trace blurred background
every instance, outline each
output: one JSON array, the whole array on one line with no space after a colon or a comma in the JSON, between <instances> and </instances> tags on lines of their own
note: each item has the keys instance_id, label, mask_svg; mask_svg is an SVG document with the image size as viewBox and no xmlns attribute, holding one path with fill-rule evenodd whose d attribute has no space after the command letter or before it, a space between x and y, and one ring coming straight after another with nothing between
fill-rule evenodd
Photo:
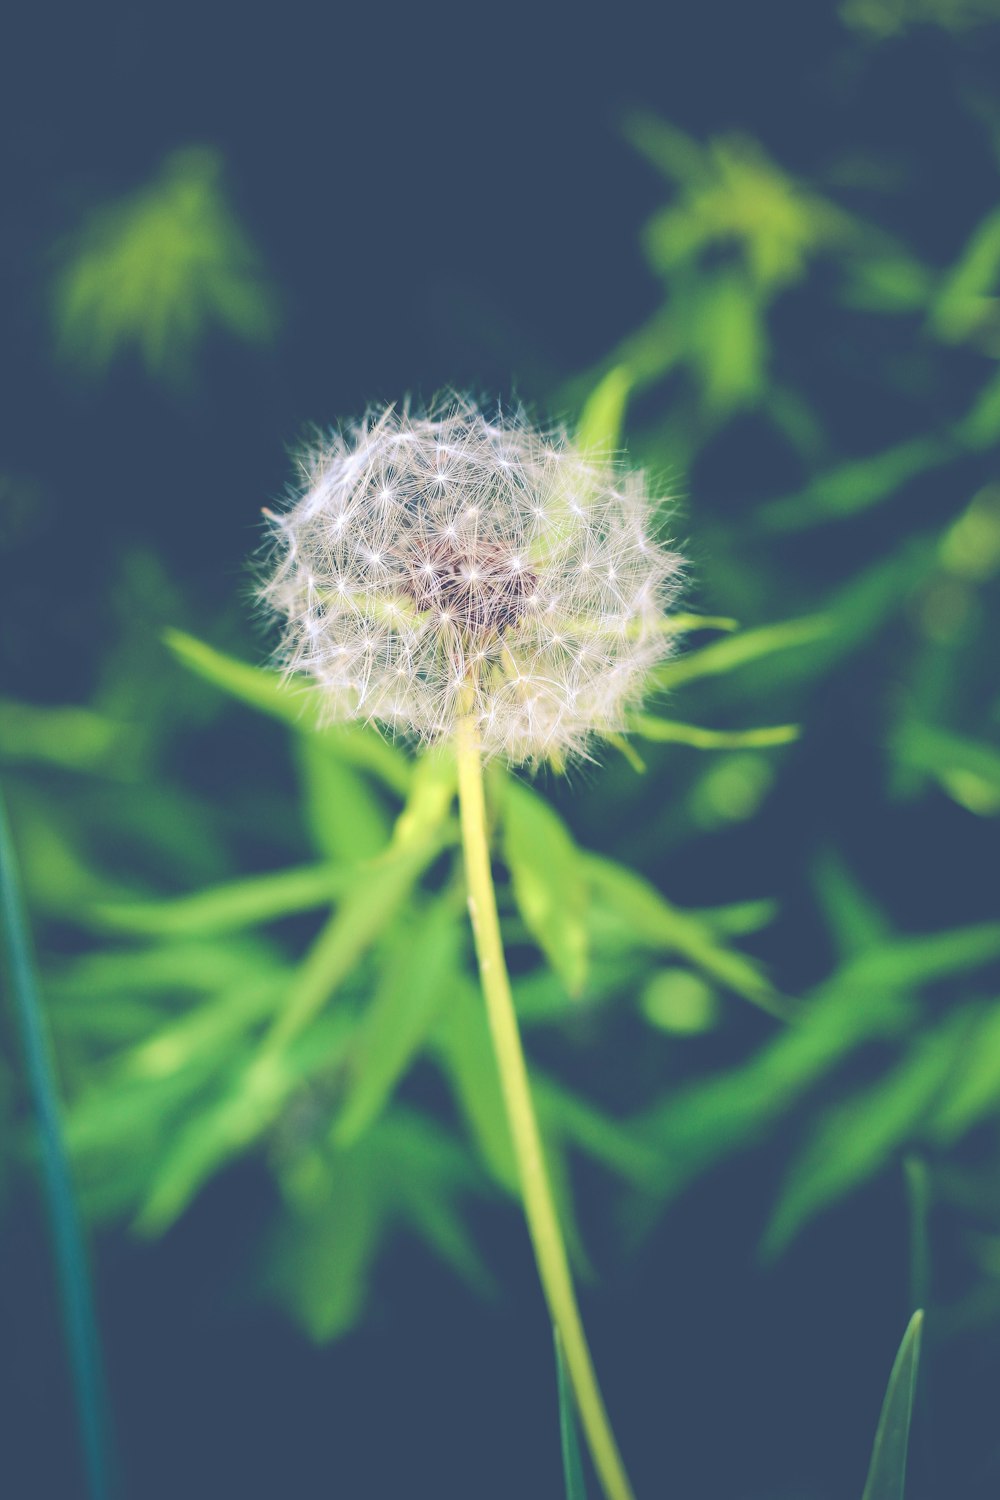
<instances>
[{"instance_id":1,"label":"blurred background","mask_svg":"<svg viewBox=\"0 0 1000 1500\"><path fill-rule=\"evenodd\" d=\"M595 1360L639 1495L817 1500L858 1493L891 1360L913 1305L930 1309L910 1494L991 1496L1000 1481L1000 842L1000 593L1000 4L995 0L859 0L616 9L274 6L255 15L182 2L168 8L34 9L9 22L0 67L4 183L0 437L0 750L91 1242L125 1493L150 1499L185 1493L498 1496L562 1493L551 1342L521 1219L444 1063L415 1056L381 1122L380 1157L337 1160L348 1218L322 1219L293 1161L327 1096L313 1084L240 1142L211 1143L211 1115L238 1048L226 1023L197 1032L184 1068L150 1063L149 1047L226 996L240 1008L249 972L298 961L316 931L316 913L288 908L266 925L177 902L344 851L335 829L316 841L317 772L284 729L199 681L162 642L177 627L246 662L265 662L270 641L254 615L249 561L303 436L378 403L453 387L573 425L599 382L626 406L625 446L671 497L670 530L692 561L686 608L711 618L663 673L666 713L722 733L801 724L793 744L643 742L643 774L622 758L539 784L581 845L637 870L748 969L663 947L607 961L573 1012L546 998L531 1051L568 1091L552 1106ZM0 1476L19 1497L81 1494L71 1402L12 1009L0 1010ZM763 985L813 1012L801 1036L750 1003ZM196 1167L169 1152L183 1132L206 1147ZM362 1013L372 976L363 970L348 1001ZM385 787L362 803L385 821ZM260 999L238 1021L252 1038ZM408 1165L402 1138L428 1148Z\"/></svg>"}]
</instances>

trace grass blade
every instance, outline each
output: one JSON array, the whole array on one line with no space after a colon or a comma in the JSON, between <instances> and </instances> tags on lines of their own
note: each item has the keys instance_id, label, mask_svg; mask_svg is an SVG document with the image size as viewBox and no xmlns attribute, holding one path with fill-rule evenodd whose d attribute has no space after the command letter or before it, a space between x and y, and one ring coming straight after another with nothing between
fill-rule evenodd
<instances>
[{"instance_id":1,"label":"grass blade","mask_svg":"<svg viewBox=\"0 0 1000 1500\"><path fill-rule=\"evenodd\" d=\"M586 1491L581 1454L577 1432L574 1403L557 1330L553 1329L554 1336L559 1404L561 1447L566 1488L566 1500L586 1500Z\"/></svg>"},{"instance_id":2,"label":"grass blade","mask_svg":"<svg viewBox=\"0 0 1000 1500\"><path fill-rule=\"evenodd\" d=\"M879 1419L870 1466L862 1500L903 1500L908 1440L917 1375L924 1313L919 1309L913 1314L895 1359Z\"/></svg>"},{"instance_id":3,"label":"grass blade","mask_svg":"<svg viewBox=\"0 0 1000 1500\"><path fill-rule=\"evenodd\" d=\"M113 1493L106 1400L99 1339L83 1240L61 1128L51 1051L43 1017L20 888L18 868L4 802L0 794L0 904L14 1006L24 1054L28 1087L38 1127L43 1185L51 1233L63 1317L76 1399L88 1492L92 1500L108 1500Z\"/></svg>"}]
</instances>

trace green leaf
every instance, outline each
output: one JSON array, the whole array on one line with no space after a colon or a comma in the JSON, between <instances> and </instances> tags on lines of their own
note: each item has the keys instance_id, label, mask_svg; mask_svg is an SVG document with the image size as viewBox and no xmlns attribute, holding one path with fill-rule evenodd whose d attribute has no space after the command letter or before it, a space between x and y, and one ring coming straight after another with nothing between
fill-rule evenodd
<instances>
[{"instance_id":1,"label":"green leaf","mask_svg":"<svg viewBox=\"0 0 1000 1500\"><path fill-rule=\"evenodd\" d=\"M642 947L681 954L708 976L774 1015L786 1019L795 1012L793 1004L779 994L750 959L722 944L709 921L671 905L648 881L612 861L593 855L584 855L585 871L592 890L594 911L610 915L626 939Z\"/></svg>"},{"instance_id":2,"label":"green leaf","mask_svg":"<svg viewBox=\"0 0 1000 1500\"><path fill-rule=\"evenodd\" d=\"M342 1060L352 1029L351 1018L341 1013L302 1039L297 1050L267 1055L263 1066L260 1053L241 1056L222 1081L222 1090L203 1107L195 1109L174 1131L162 1160L156 1165L133 1226L138 1232L151 1235L161 1233L180 1216L207 1181L229 1161L247 1150L272 1126L295 1089L318 1069L331 1069ZM181 1068L166 1075L169 1080L182 1079L191 1068ZM204 1059L198 1054L199 1065L204 1066Z\"/></svg>"},{"instance_id":3,"label":"green leaf","mask_svg":"<svg viewBox=\"0 0 1000 1500\"><path fill-rule=\"evenodd\" d=\"M939 437L928 436L913 439L863 459L852 460L822 474L797 493L771 501L760 508L757 513L762 526L775 531L791 532L854 515L896 494L911 478L947 463L955 454L954 443Z\"/></svg>"},{"instance_id":4,"label":"green leaf","mask_svg":"<svg viewBox=\"0 0 1000 1500\"><path fill-rule=\"evenodd\" d=\"M586 1500L586 1490L576 1422L575 1405L558 1332L554 1327L553 1331L556 1362L562 1459L566 1488L566 1500Z\"/></svg>"},{"instance_id":5,"label":"green leaf","mask_svg":"<svg viewBox=\"0 0 1000 1500\"><path fill-rule=\"evenodd\" d=\"M415 931L405 930L392 962L385 969L347 1058L347 1093L331 1138L340 1148L352 1145L374 1122L385 1107L395 1087L421 1049L442 1007L452 1002L455 976L465 936L449 900L439 898L429 911L417 914Z\"/></svg>"},{"instance_id":6,"label":"green leaf","mask_svg":"<svg viewBox=\"0 0 1000 1500\"><path fill-rule=\"evenodd\" d=\"M818 857L813 873L826 921L837 943L838 950L843 957L852 958L884 943L889 937L889 927L874 904L859 887L836 853L829 851Z\"/></svg>"},{"instance_id":7,"label":"green leaf","mask_svg":"<svg viewBox=\"0 0 1000 1500\"><path fill-rule=\"evenodd\" d=\"M969 970L974 970L1000 957L1000 922L992 922L893 940L859 954L840 972L839 982L868 987L879 985L899 991L921 987Z\"/></svg>"},{"instance_id":8,"label":"green leaf","mask_svg":"<svg viewBox=\"0 0 1000 1500\"><path fill-rule=\"evenodd\" d=\"M305 1153L280 1174L289 1213L271 1236L264 1276L265 1289L278 1298L313 1341L322 1342L341 1336L359 1319L367 1296L369 1277L386 1216L386 1204L372 1169L379 1167L377 1142L356 1152L327 1156L316 1151Z\"/></svg>"},{"instance_id":9,"label":"green leaf","mask_svg":"<svg viewBox=\"0 0 1000 1500\"><path fill-rule=\"evenodd\" d=\"M588 890L583 870L583 857L559 815L541 798L522 783L511 779L504 790L502 814L503 856L510 871L515 899L526 926L572 995L580 992L586 979L589 949L587 923Z\"/></svg>"},{"instance_id":10,"label":"green leaf","mask_svg":"<svg viewBox=\"0 0 1000 1500\"><path fill-rule=\"evenodd\" d=\"M917 1378L924 1313L919 1310L913 1314L895 1358L881 1412L862 1500L903 1500L909 1433Z\"/></svg>"},{"instance_id":11,"label":"green leaf","mask_svg":"<svg viewBox=\"0 0 1000 1500\"><path fill-rule=\"evenodd\" d=\"M125 949L85 955L48 977L47 986L55 1001L141 991L145 995L183 991L202 993L223 988L234 981L274 963L274 949L267 943L246 937L230 941L180 942L136 950Z\"/></svg>"},{"instance_id":12,"label":"green leaf","mask_svg":"<svg viewBox=\"0 0 1000 1500\"><path fill-rule=\"evenodd\" d=\"M351 764L376 776L396 793L406 793L411 775L411 766L405 755L371 729L351 724L326 725L322 713L322 694L312 683L294 679L287 680L280 674L239 661L180 631L168 630L164 637L166 644L182 663L205 680L250 706L290 725L299 732L321 735L330 748Z\"/></svg>"},{"instance_id":13,"label":"green leaf","mask_svg":"<svg viewBox=\"0 0 1000 1500\"><path fill-rule=\"evenodd\" d=\"M969 1011L970 1028L969 1043L934 1113L932 1128L935 1139L950 1145L981 1119L996 1116L1000 1102L1000 1003L994 1002L990 1007Z\"/></svg>"},{"instance_id":14,"label":"green leaf","mask_svg":"<svg viewBox=\"0 0 1000 1500\"><path fill-rule=\"evenodd\" d=\"M304 793L304 810L306 825L320 854L341 866L359 863L382 852L388 842L390 830L389 820L380 799L373 793L366 777L330 748L321 736L303 735L297 737L296 752Z\"/></svg>"},{"instance_id":15,"label":"green leaf","mask_svg":"<svg viewBox=\"0 0 1000 1500\"><path fill-rule=\"evenodd\" d=\"M643 714L633 714L629 721L630 731L644 739L665 743L676 743L703 750L762 748L783 745L795 741L801 733L800 726L792 724L738 731L719 731Z\"/></svg>"},{"instance_id":16,"label":"green leaf","mask_svg":"<svg viewBox=\"0 0 1000 1500\"><path fill-rule=\"evenodd\" d=\"M433 1037L434 1052L445 1075L479 1156L495 1181L508 1193L517 1194L519 1187L518 1172L481 995L468 981L458 983L450 1003L441 1016Z\"/></svg>"},{"instance_id":17,"label":"green leaf","mask_svg":"<svg viewBox=\"0 0 1000 1500\"><path fill-rule=\"evenodd\" d=\"M269 1052L279 1050L306 1028L396 916L420 876L440 851L442 839L429 837L424 841L394 851L357 873L352 887L318 936L287 991L283 1008L267 1044Z\"/></svg>"},{"instance_id":18,"label":"green leaf","mask_svg":"<svg viewBox=\"0 0 1000 1500\"><path fill-rule=\"evenodd\" d=\"M897 759L905 766L932 775L953 800L978 815L991 816L1000 813L1000 752L992 746L927 724L912 722L903 727L892 740L892 749Z\"/></svg>"},{"instance_id":19,"label":"green leaf","mask_svg":"<svg viewBox=\"0 0 1000 1500\"><path fill-rule=\"evenodd\" d=\"M663 689L672 689L684 682L726 673L776 653L810 644L829 636L835 622L827 615L815 615L745 631L726 640L718 641L663 665L654 673L657 686Z\"/></svg>"},{"instance_id":20,"label":"green leaf","mask_svg":"<svg viewBox=\"0 0 1000 1500\"><path fill-rule=\"evenodd\" d=\"M632 377L626 365L616 365L605 374L591 394L584 406L577 428L576 439L580 448L606 454L614 453L621 447L625 412L632 385Z\"/></svg>"},{"instance_id":21,"label":"green leaf","mask_svg":"<svg viewBox=\"0 0 1000 1500\"><path fill-rule=\"evenodd\" d=\"M326 905L354 887L361 877L357 870L328 864L318 864L287 869L273 874L249 877L190 895L155 902L107 903L91 906L87 914L93 924L112 930L146 935L191 937L228 932L268 922Z\"/></svg>"},{"instance_id":22,"label":"green leaf","mask_svg":"<svg viewBox=\"0 0 1000 1500\"><path fill-rule=\"evenodd\" d=\"M87 770L102 767L127 736L130 728L83 707L44 707L3 699L0 703L0 758L5 761L49 764L75 770Z\"/></svg>"},{"instance_id":23,"label":"green leaf","mask_svg":"<svg viewBox=\"0 0 1000 1500\"><path fill-rule=\"evenodd\" d=\"M764 1138L772 1126L816 1081L833 1070L861 1044L900 1033L911 1013L899 999L874 990L831 987L805 1002L799 1019L743 1065L683 1087L646 1112L641 1137L656 1143L662 1155L656 1183L659 1202L678 1193L693 1178L733 1151L743 1150Z\"/></svg>"},{"instance_id":24,"label":"green leaf","mask_svg":"<svg viewBox=\"0 0 1000 1500\"><path fill-rule=\"evenodd\" d=\"M321 1342L344 1334L362 1313L376 1257L388 1231L399 1222L415 1232L473 1285L486 1289L492 1283L458 1210L459 1198L475 1187L475 1175L466 1153L445 1132L414 1110L395 1108L349 1151L311 1149L299 1152L278 1174L289 1213L272 1238L265 1275L266 1288L284 1303L311 1337Z\"/></svg>"},{"instance_id":25,"label":"green leaf","mask_svg":"<svg viewBox=\"0 0 1000 1500\"><path fill-rule=\"evenodd\" d=\"M826 1112L792 1165L762 1244L762 1253L769 1258L781 1252L807 1220L874 1175L899 1150L924 1133L940 1097L969 1040L968 1018L960 1014L922 1039L904 1057L897 1067L872 1086Z\"/></svg>"},{"instance_id":26,"label":"green leaf","mask_svg":"<svg viewBox=\"0 0 1000 1500\"><path fill-rule=\"evenodd\" d=\"M944 341L958 343L983 330L990 331L995 324L998 301L996 295L1000 278L1000 209L994 209L976 228L955 265L940 286L931 308L929 320L932 330Z\"/></svg>"}]
</instances>

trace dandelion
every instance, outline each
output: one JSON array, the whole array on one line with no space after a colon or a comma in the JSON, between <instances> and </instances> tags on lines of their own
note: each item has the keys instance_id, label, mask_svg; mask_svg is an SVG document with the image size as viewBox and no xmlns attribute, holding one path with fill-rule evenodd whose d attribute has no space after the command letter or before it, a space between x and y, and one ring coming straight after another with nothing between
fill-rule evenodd
<instances>
[{"instance_id":1,"label":"dandelion","mask_svg":"<svg viewBox=\"0 0 1000 1500\"><path fill-rule=\"evenodd\" d=\"M305 673L319 683L330 719L360 717L427 743L453 738L460 720L472 717L485 756L501 755L514 763L586 753L594 737L622 731L651 668L669 649L663 614L676 591L680 559L655 539L655 512L642 474L618 472L610 461L576 449L563 431L540 434L519 417L487 419L469 402L455 400L423 417L388 409L308 449L300 460L305 488L287 511L271 519L275 547L261 598L284 622L283 659L288 671Z\"/></svg>"},{"instance_id":2,"label":"dandelion","mask_svg":"<svg viewBox=\"0 0 1000 1500\"><path fill-rule=\"evenodd\" d=\"M665 611L677 587L680 559L656 539L654 509L643 477L574 446L563 431L538 433L522 417L488 419L470 402L455 399L420 417L389 409L307 450L301 462L305 486L283 515L270 517L275 545L261 598L285 622L282 652L286 668L318 682L330 718L359 717L427 744L450 742L454 749L469 909L481 982L528 1225L549 1310L558 1333L592 1456L609 1500L632 1500L632 1492L607 1415L581 1321L537 1122L504 953L492 875L482 766L486 757L503 756L513 764L587 753L593 738L623 730L651 668L666 653Z\"/></svg>"}]
</instances>

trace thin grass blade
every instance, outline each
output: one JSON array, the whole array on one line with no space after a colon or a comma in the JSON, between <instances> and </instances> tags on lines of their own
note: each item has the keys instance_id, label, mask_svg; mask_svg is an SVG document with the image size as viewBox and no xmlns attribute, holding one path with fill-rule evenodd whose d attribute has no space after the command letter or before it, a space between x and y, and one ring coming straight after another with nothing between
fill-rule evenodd
<instances>
[{"instance_id":1,"label":"thin grass blade","mask_svg":"<svg viewBox=\"0 0 1000 1500\"><path fill-rule=\"evenodd\" d=\"M25 914L23 909L17 860L3 799L0 793L0 912L12 994L25 1061L28 1089L37 1123L43 1185L76 1400L88 1494L92 1500L109 1500L114 1493L105 1388L98 1331L85 1250L64 1141L51 1051L42 1010Z\"/></svg>"},{"instance_id":2,"label":"thin grass blade","mask_svg":"<svg viewBox=\"0 0 1000 1500\"><path fill-rule=\"evenodd\" d=\"M878 1424L870 1466L862 1500L903 1500L908 1442L917 1376L924 1314L920 1309L913 1314L898 1351L891 1373Z\"/></svg>"}]
</instances>

